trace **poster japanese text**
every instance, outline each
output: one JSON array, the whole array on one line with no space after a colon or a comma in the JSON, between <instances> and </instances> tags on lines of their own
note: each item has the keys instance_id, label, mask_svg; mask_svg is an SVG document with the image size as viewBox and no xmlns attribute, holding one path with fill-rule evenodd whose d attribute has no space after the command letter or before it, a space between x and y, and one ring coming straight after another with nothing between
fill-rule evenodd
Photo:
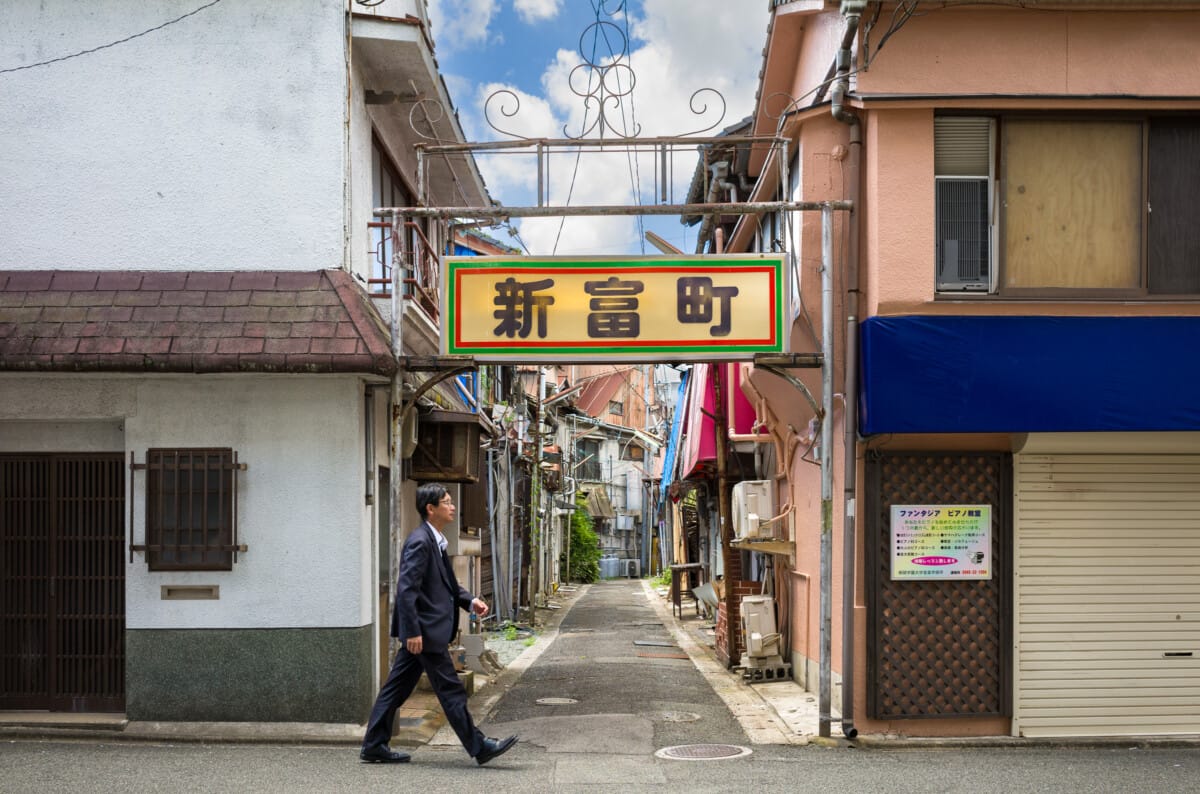
<instances>
[{"instance_id":1,"label":"poster japanese text","mask_svg":"<svg viewBox=\"0 0 1200 794\"><path fill-rule=\"evenodd\" d=\"M991 575L991 505L892 505L891 510L891 580L989 579Z\"/></svg>"}]
</instances>

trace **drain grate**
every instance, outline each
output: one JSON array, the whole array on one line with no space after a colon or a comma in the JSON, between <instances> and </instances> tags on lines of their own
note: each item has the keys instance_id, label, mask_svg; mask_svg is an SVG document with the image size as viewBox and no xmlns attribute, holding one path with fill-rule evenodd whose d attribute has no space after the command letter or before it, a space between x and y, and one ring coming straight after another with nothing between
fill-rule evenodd
<instances>
[{"instance_id":1,"label":"drain grate","mask_svg":"<svg viewBox=\"0 0 1200 794\"><path fill-rule=\"evenodd\" d=\"M566 697L546 697L537 699L535 702L541 705L568 705L577 703L578 700Z\"/></svg>"},{"instance_id":2,"label":"drain grate","mask_svg":"<svg viewBox=\"0 0 1200 794\"><path fill-rule=\"evenodd\" d=\"M685 660L690 658L686 653L682 653L678 648L673 648L677 653L654 653L641 650L635 651L635 655L639 658L660 659L683 659Z\"/></svg>"},{"instance_id":3,"label":"drain grate","mask_svg":"<svg viewBox=\"0 0 1200 794\"><path fill-rule=\"evenodd\" d=\"M693 712L677 711L663 711L661 712L655 712L650 715L650 720L660 722L679 723L699 721L702 715Z\"/></svg>"},{"instance_id":4,"label":"drain grate","mask_svg":"<svg viewBox=\"0 0 1200 794\"><path fill-rule=\"evenodd\" d=\"M735 745L713 744L695 744L693 745L682 745L664 748L657 751L654 755L659 758L674 760L727 760L749 756L753 751L749 748Z\"/></svg>"}]
</instances>

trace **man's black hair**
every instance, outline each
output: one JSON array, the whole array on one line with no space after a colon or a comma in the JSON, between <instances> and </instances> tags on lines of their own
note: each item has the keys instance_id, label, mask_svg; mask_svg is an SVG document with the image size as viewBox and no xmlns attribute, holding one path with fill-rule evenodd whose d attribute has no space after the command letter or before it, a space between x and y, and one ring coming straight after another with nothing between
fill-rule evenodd
<instances>
[{"instance_id":1,"label":"man's black hair","mask_svg":"<svg viewBox=\"0 0 1200 794\"><path fill-rule=\"evenodd\" d=\"M423 521L428 519L426 508L429 505L435 505L441 501L448 493L447 489L442 485L438 483L425 483L418 487L416 493L416 507L420 517Z\"/></svg>"}]
</instances>

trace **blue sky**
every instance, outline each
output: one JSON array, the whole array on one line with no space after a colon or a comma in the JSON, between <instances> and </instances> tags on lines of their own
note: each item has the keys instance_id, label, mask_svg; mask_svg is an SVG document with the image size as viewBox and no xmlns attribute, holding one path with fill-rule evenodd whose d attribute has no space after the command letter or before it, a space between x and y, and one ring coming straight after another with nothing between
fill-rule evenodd
<instances>
[{"instance_id":1,"label":"blue sky","mask_svg":"<svg viewBox=\"0 0 1200 794\"><path fill-rule=\"evenodd\" d=\"M693 92L709 87L720 92L728 105L718 130L751 113L768 19L767 0L428 0L437 58L469 140L504 139L484 121L484 101L497 91L512 91L521 107L511 120L498 115L494 99L492 117L516 133L531 137L563 137L563 125L575 136L596 117L571 89L570 74L583 60L579 48L592 49L594 40L585 34L590 24L602 19L608 38L597 41L600 56L628 30L628 63L636 84L620 111L625 124L640 124L641 136L682 134L716 121L716 115L695 117L687 106ZM695 227L683 227L676 218L646 218L641 226L633 218L514 219L522 241L534 254L658 253L642 241L642 231L649 227L689 254L695 249ZM550 203L593 204L634 204L633 184L641 184L644 201L651 201L653 162L616 154L589 155L577 160L564 154L550 164ZM493 197L510 207L536 203L536 163L532 157L477 157ZM696 158L686 155L674 163L674 200L682 203ZM624 87L630 83L624 71L617 82Z\"/></svg>"}]
</instances>

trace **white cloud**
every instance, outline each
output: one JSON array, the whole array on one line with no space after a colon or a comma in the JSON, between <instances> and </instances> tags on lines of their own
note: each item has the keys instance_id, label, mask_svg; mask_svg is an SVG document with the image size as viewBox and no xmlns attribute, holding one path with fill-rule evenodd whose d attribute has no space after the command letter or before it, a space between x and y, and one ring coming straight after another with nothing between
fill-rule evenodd
<instances>
[{"instance_id":1,"label":"white cloud","mask_svg":"<svg viewBox=\"0 0 1200 794\"><path fill-rule=\"evenodd\" d=\"M705 134L714 134L751 113L767 24L766 3L747 4L725 0L645 0L640 9L630 8L630 67L608 70L609 91L624 92L636 80L632 94L623 98L620 106L605 104L606 138L637 134L641 137L681 135L708 128ZM540 97L495 82L481 87L471 108L462 108L463 124L474 140L509 137L495 133L484 120L484 100L493 97L487 113L495 127L525 137L563 138L590 129L589 137L596 137L596 99L586 99L590 71L577 68L582 60L579 51L561 49L542 75ZM652 158L619 152L587 150L582 156L556 152L547 161L544 189L546 204L597 205L638 204L633 183L641 185L641 203L658 201L658 172ZM531 253L623 253L641 248L639 224L634 217L514 219ZM511 207L537 203L537 163L533 155L476 156L493 197ZM696 160L692 147L682 147L670 167L670 203L683 203ZM647 218L646 223L675 241L683 242L677 219ZM704 88L717 90L728 106L712 93L692 94ZM514 0L515 6L551 4ZM706 103L709 109L702 116L693 113Z\"/></svg>"},{"instance_id":2,"label":"white cloud","mask_svg":"<svg viewBox=\"0 0 1200 794\"><path fill-rule=\"evenodd\" d=\"M470 46L480 44L488 40L490 23L498 10L499 0L430 0L428 5L433 37L439 47L447 51L460 50Z\"/></svg>"},{"instance_id":3,"label":"white cloud","mask_svg":"<svg viewBox=\"0 0 1200 794\"><path fill-rule=\"evenodd\" d=\"M704 126L715 116L695 117L689 105L693 93L706 87L719 91L728 105L722 126L732 124L751 113L768 21L766 4L729 2L720 0L645 0L641 17L631 16L631 34L634 39L631 62L638 76L637 103L638 113L647 115L646 125L658 129L660 134L679 134ZM710 111L718 108L712 94L697 96L697 102L708 102ZM687 121L701 121L693 126L683 126Z\"/></svg>"},{"instance_id":4,"label":"white cloud","mask_svg":"<svg viewBox=\"0 0 1200 794\"><path fill-rule=\"evenodd\" d=\"M554 18L560 12L561 0L513 0L513 7L524 23L530 24Z\"/></svg>"}]
</instances>

